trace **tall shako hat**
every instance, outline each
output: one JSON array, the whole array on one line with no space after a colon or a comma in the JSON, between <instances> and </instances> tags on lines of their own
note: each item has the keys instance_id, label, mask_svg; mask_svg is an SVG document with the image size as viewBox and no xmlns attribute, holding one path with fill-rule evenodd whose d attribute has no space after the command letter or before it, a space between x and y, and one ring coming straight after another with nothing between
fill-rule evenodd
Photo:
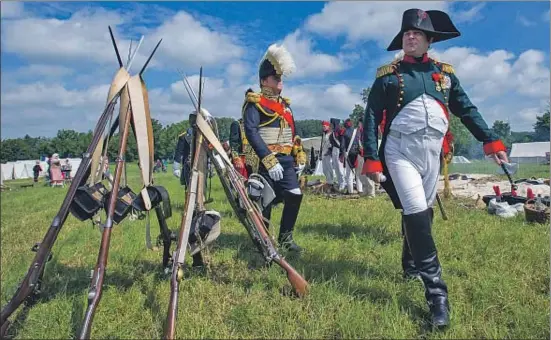
<instances>
[{"instance_id":1,"label":"tall shako hat","mask_svg":"<svg viewBox=\"0 0 551 340\"><path fill-rule=\"evenodd\" d=\"M272 75L287 76L291 74L295 71L296 67L293 59L291 55L284 46L273 44L270 45L262 59L259 66L259 78L262 79Z\"/></svg>"}]
</instances>

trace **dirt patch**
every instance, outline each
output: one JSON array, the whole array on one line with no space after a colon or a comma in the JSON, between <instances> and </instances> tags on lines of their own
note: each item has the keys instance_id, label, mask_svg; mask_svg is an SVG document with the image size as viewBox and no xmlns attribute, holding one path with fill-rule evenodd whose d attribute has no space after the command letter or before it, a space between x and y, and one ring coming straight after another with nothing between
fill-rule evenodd
<instances>
[{"instance_id":1,"label":"dirt patch","mask_svg":"<svg viewBox=\"0 0 551 340\"><path fill-rule=\"evenodd\" d=\"M510 192L511 189L509 181L500 179L501 178L492 175L476 174L461 174L466 175L467 179L460 179L466 177L462 176L455 180L450 180L450 185L454 196L469 198L476 200L479 196L490 195L494 194L493 186L498 185L501 191L502 192ZM527 196L527 188L531 188L534 194L536 195L540 194L545 197L550 195L550 186L546 184L538 184L518 183L517 194L520 196ZM441 175L438 185L438 191L442 191L444 188L444 183L443 178Z\"/></svg>"}]
</instances>

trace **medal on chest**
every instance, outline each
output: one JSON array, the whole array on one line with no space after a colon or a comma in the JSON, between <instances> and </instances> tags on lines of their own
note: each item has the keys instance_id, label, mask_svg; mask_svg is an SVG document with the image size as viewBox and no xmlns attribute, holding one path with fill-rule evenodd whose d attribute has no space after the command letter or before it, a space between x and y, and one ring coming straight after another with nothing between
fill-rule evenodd
<instances>
[{"instance_id":1,"label":"medal on chest","mask_svg":"<svg viewBox=\"0 0 551 340\"><path fill-rule=\"evenodd\" d=\"M432 73L432 78L435 83L435 87L436 91L440 92L441 91L450 89L451 85L451 80L449 76L443 73Z\"/></svg>"}]
</instances>

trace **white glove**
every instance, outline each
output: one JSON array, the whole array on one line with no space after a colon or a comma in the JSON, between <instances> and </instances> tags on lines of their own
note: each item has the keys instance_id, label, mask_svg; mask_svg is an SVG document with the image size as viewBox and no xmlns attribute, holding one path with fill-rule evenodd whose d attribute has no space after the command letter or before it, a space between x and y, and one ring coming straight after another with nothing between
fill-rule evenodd
<instances>
[{"instance_id":1,"label":"white glove","mask_svg":"<svg viewBox=\"0 0 551 340\"><path fill-rule=\"evenodd\" d=\"M272 180L277 181L281 180L283 177L283 170L282 166L278 163L268 171L270 176Z\"/></svg>"},{"instance_id":2,"label":"white glove","mask_svg":"<svg viewBox=\"0 0 551 340\"><path fill-rule=\"evenodd\" d=\"M181 174L180 170L181 168L181 164L178 162L174 162L173 165L173 174L178 178L180 178L180 174Z\"/></svg>"},{"instance_id":3,"label":"white glove","mask_svg":"<svg viewBox=\"0 0 551 340\"><path fill-rule=\"evenodd\" d=\"M298 176L300 176L305 168L305 164L301 165L297 165L299 166L295 168L295 170Z\"/></svg>"}]
</instances>

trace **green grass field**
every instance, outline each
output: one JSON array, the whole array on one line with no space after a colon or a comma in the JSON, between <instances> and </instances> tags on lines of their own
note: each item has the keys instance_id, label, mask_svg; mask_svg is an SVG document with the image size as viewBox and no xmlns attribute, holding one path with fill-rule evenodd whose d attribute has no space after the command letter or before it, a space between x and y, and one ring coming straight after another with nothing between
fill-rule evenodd
<instances>
[{"instance_id":1,"label":"green grass field","mask_svg":"<svg viewBox=\"0 0 551 340\"><path fill-rule=\"evenodd\" d=\"M452 326L443 333L429 333L426 322L428 315L421 283L402 281L400 261L401 245L400 216L384 194L374 199L338 200L306 195L296 228L295 239L307 250L300 256L289 254L287 259L310 282L310 294L302 300L289 296L290 286L283 271L276 266L260 268L260 259L244 228L238 222L224 196L218 180L214 177L212 195L215 201L209 206L223 214L222 234L207 253L208 269L200 273L186 268L186 278L181 285L176 335L181 338L511 338L550 338L549 282L549 225L526 224L523 216L505 220L473 208L472 202L457 199L444 201L450 220L444 221L436 210L434 233L450 295ZM145 245L145 220L131 221L127 219L113 230L103 296L95 317L92 338L162 338L171 284L161 269L161 251L149 251ZM70 214L53 249L54 255L46 270L42 299L30 309L21 309L10 318L14 323L8 334L19 339L73 338L78 334L85 310L91 270L95 267L101 234L89 223L81 223ZM32 245L41 241L68 189L46 187L16 188L26 181L6 182L14 190L1 193L1 268L2 306L11 297L33 258ZM177 179L167 173L155 176L155 182L168 188L174 208L168 226L174 230L179 226L184 193ZM130 186L138 192L139 180L136 166L129 167ZM548 176L548 167L528 175L539 177ZM154 238L158 233L158 226L153 213L151 222ZM273 221L279 221L281 210L280 206L274 210Z\"/></svg>"}]
</instances>

